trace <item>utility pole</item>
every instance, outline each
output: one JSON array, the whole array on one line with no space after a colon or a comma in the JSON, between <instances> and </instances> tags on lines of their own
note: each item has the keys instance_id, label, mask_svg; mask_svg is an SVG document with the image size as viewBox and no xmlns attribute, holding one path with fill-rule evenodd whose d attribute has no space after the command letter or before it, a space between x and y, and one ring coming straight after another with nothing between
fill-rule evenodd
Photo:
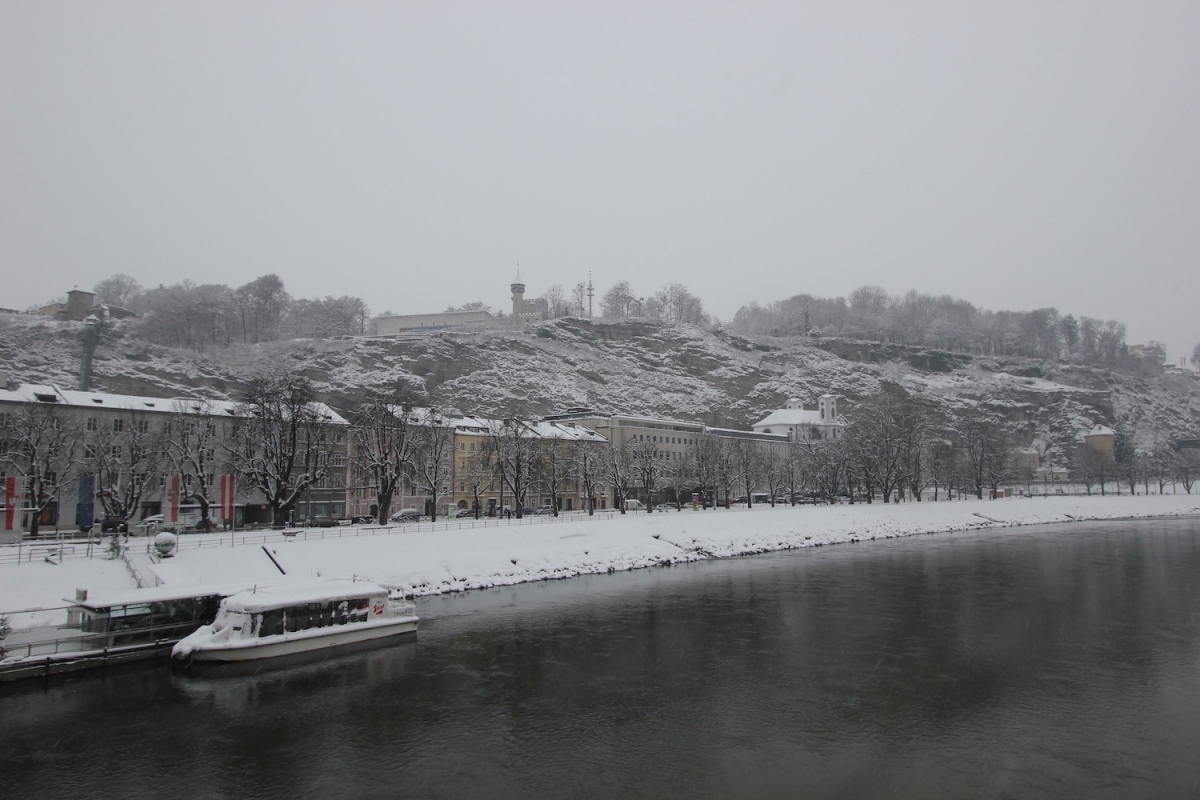
<instances>
[{"instance_id":1,"label":"utility pole","mask_svg":"<svg viewBox=\"0 0 1200 800\"><path fill-rule=\"evenodd\" d=\"M593 318L593 310L592 303L594 292L593 288L591 271L589 271L589 279L587 288L588 306L588 314L589 318Z\"/></svg>"}]
</instances>

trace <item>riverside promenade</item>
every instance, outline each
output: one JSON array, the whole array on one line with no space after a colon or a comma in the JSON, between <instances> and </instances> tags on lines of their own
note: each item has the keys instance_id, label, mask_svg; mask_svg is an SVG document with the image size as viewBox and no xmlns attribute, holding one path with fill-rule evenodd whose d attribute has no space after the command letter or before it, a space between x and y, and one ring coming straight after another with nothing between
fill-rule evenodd
<instances>
[{"instance_id":1,"label":"riverside promenade","mask_svg":"<svg viewBox=\"0 0 1200 800\"><path fill-rule=\"evenodd\" d=\"M413 597L779 550L869 541L922 534L944 534L984 528L1111 519L1200 515L1200 495L1023 498L821 506L789 506L627 513L568 514L517 521L451 521L384 528L361 526L308 530L289 537L277 532L183 536L176 556L146 565L160 584L171 586L262 585L323 578L364 579L401 589ZM72 545L70 551L17 563L0 555L0 610L7 613L13 628L63 624L66 601L80 588L95 592L138 588L125 560L107 558L103 548ZM146 549L146 539L132 538L130 549Z\"/></svg>"}]
</instances>

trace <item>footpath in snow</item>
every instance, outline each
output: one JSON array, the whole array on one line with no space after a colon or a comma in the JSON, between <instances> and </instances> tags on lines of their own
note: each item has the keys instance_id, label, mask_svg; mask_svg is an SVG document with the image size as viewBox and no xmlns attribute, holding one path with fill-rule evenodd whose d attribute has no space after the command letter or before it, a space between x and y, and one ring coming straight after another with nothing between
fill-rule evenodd
<instances>
[{"instance_id":1,"label":"footpath in snow","mask_svg":"<svg viewBox=\"0 0 1200 800\"><path fill-rule=\"evenodd\" d=\"M178 554L151 567L162 583L171 586L265 585L318 578L366 579L419 596L786 549L994 527L1108 519L1200 515L1200 496L1169 495L1144 497L1076 497L857 505L741 508L657 513L576 515L548 524L515 524L469 529L425 525L419 531L400 526L374 535L342 528L342 538L289 539L275 533L238 546L195 547L188 536ZM0 610L59 607L81 587L96 592L137 588L122 561L99 558L0 565ZM13 627L56 624L62 611L13 616ZM284 577L264 552L262 541L286 572ZM132 539L132 547L145 547L144 540Z\"/></svg>"}]
</instances>

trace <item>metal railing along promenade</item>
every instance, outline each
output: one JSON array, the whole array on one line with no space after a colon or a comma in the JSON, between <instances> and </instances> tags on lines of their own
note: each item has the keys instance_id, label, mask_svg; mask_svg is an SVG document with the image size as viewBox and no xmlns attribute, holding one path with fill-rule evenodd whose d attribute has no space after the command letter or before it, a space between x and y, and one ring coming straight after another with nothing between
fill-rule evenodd
<instances>
[{"instance_id":1,"label":"metal railing along promenade","mask_svg":"<svg viewBox=\"0 0 1200 800\"><path fill-rule=\"evenodd\" d=\"M612 520L618 516L612 508L590 515L580 511L564 512L556 517L552 515L527 516L521 519L480 518L458 519L435 522L402 523L378 526L339 526L324 528L290 528L270 530L178 534L177 550L266 544L294 541L341 539L409 533L496 528L527 525L558 524L582 521ZM0 565L25 563L48 560L54 564L66 559L109 558L108 536L100 540L93 536L90 541L86 538L68 538L26 541L17 544L0 546ZM153 536L141 537L122 537L122 550L138 548L139 540L144 538L146 552L153 552Z\"/></svg>"}]
</instances>

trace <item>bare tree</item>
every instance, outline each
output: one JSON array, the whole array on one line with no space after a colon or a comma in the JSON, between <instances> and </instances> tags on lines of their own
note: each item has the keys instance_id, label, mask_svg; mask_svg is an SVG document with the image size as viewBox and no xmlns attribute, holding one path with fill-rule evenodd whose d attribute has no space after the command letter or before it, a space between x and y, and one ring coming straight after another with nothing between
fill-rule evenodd
<instances>
[{"instance_id":1,"label":"bare tree","mask_svg":"<svg viewBox=\"0 0 1200 800\"><path fill-rule=\"evenodd\" d=\"M151 428L149 420L132 413L125 413L112 418L95 420L95 427L85 444L85 458L87 466L95 476L95 489L106 516L118 518L125 523L138 512L146 486L157 480L160 474L164 455L164 442L160 432Z\"/></svg>"},{"instance_id":2,"label":"bare tree","mask_svg":"<svg viewBox=\"0 0 1200 800\"><path fill-rule=\"evenodd\" d=\"M290 297L284 287L283 281L276 274L269 274L260 277L238 288L234 293L240 318L241 328L244 342L270 341L277 338L285 311L290 303Z\"/></svg>"},{"instance_id":3,"label":"bare tree","mask_svg":"<svg viewBox=\"0 0 1200 800\"><path fill-rule=\"evenodd\" d=\"M211 527L211 507L215 500L213 493L218 474L231 467L225 462L226 450L218 451L218 443L225 441L220 429L226 422L217 416L213 404L207 400L177 400L162 435L163 451L169 471L180 478L180 501L187 503L194 503L199 507L201 527Z\"/></svg>"},{"instance_id":4,"label":"bare tree","mask_svg":"<svg viewBox=\"0 0 1200 800\"><path fill-rule=\"evenodd\" d=\"M716 500L714 493L718 482L717 473L717 465L720 459L721 441L715 436L704 431L695 437L691 455L692 472L701 495L701 506L706 509L715 505Z\"/></svg>"},{"instance_id":5,"label":"bare tree","mask_svg":"<svg viewBox=\"0 0 1200 800\"><path fill-rule=\"evenodd\" d=\"M783 476L783 487L788 491L790 504L795 506L798 493L803 491L806 485L805 474L805 465L811 461L811 455L815 444L811 441L801 437L789 443L781 460L781 472Z\"/></svg>"},{"instance_id":6,"label":"bare tree","mask_svg":"<svg viewBox=\"0 0 1200 800\"><path fill-rule=\"evenodd\" d=\"M414 449L413 453L416 479L422 491L430 496L430 520L436 522L438 499L446 493L453 473L452 459L455 428L454 421L438 409L432 408L417 410L421 417L414 431Z\"/></svg>"},{"instance_id":7,"label":"bare tree","mask_svg":"<svg viewBox=\"0 0 1200 800\"><path fill-rule=\"evenodd\" d=\"M778 452L775 448L767 446L762 453L762 475L769 494L769 502L773 508L776 504L777 496L788 488L790 477L787 470L786 454Z\"/></svg>"},{"instance_id":8,"label":"bare tree","mask_svg":"<svg viewBox=\"0 0 1200 800\"><path fill-rule=\"evenodd\" d=\"M401 388L387 395L374 395L359 407L354 416L352 434L351 466L355 474L354 485L372 492L376 501L378 520L383 522L389 519L393 501L406 480L411 480L414 475L414 454L417 438L410 427L412 420L412 400L408 392Z\"/></svg>"},{"instance_id":9,"label":"bare tree","mask_svg":"<svg viewBox=\"0 0 1200 800\"><path fill-rule=\"evenodd\" d=\"M702 301L688 290L686 286L680 283L674 283L662 288L646 301L646 311L648 315L672 324L706 325L712 321L704 311Z\"/></svg>"},{"instance_id":10,"label":"bare tree","mask_svg":"<svg viewBox=\"0 0 1200 800\"><path fill-rule=\"evenodd\" d=\"M596 503L596 491L601 483L604 466L604 453L601 442L579 439L574 442L573 455L574 464L573 469L583 493L589 515L594 515Z\"/></svg>"},{"instance_id":11,"label":"bare tree","mask_svg":"<svg viewBox=\"0 0 1200 800\"><path fill-rule=\"evenodd\" d=\"M532 480L536 456L536 438L528 423L515 417L508 417L491 425L488 438L489 447L494 456L502 483L510 490L513 512L518 519L523 518L525 500Z\"/></svg>"},{"instance_id":12,"label":"bare tree","mask_svg":"<svg viewBox=\"0 0 1200 800\"><path fill-rule=\"evenodd\" d=\"M566 487L574 478L574 450L562 437L561 433L553 430L548 426L539 426L536 430L540 433L535 451L536 474L541 484L550 495L552 514L557 518L561 504L561 497Z\"/></svg>"},{"instance_id":13,"label":"bare tree","mask_svg":"<svg viewBox=\"0 0 1200 800\"><path fill-rule=\"evenodd\" d=\"M497 478L496 466L492 458L491 448L487 447L486 443L477 451L472 453L462 461L457 477L461 484L460 488L466 487L470 489L473 498L472 509L473 514L476 519L480 517L482 510L482 498L484 493L493 489Z\"/></svg>"},{"instance_id":14,"label":"bare tree","mask_svg":"<svg viewBox=\"0 0 1200 800\"><path fill-rule=\"evenodd\" d=\"M327 412L317 403L311 382L303 376L281 373L256 376L250 381L239 408L238 421L231 446L226 448L227 458L250 487L262 493L273 513L273 524L278 527L286 525L289 515L306 491L318 484L327 473L330 453Z\"/></svg>"},{"instance_id":15,"label":"bare tree","mask_svg":"<svg viewBox=\"0 0 1200 800\"><path fill-rule=\"evenodd\" d=\"M868 488L868 496L877 487L885 503L890 501L892 495L909 477L912 451L917 448L924 434L924 423L917 410L909 400L882 393L860 405L855 421L847 429L846 438L857 463L857 468Z\"/></svg>"},{"instance_id":16,"label":"bare tree","mask_svg":"<svg viewBox=\"0 0 1200 800\"><path fill-rule=\"evenodd\" d=\"M1106 459L1106 455L1099 452L1088 444L1079 444L1075 449L1072 459L1072 480L1083 485L1088 496L1092 495L1092 488L1097 482L1098 473L1102 471L1103 463Z\"/></svg>"},{"instance_id":17,"label":"bare tree","mask_svg":"<svg viewBox=\"0 0 1200 800\"><path fill-rule=\"evenodd\" d=\"M29 531L31 536L38 536L43 513L59 499L60 492L78 476L82 465L80 458L83 433L53 402L26 404L17 411L5 413L0 421L0 462L13 469L19 477L24 510L30 512ZM8 497L7 503L18 502L18 498Z\"/></svg>"},{"instance_id":18,"label":"bare tree","mask_svg":"<svg viewBox=\"0 0 1200 800\"><path fill-rule=\"evenodd\" d=\"M724 495L724 507L728 509L731 503L734 487L739 477L737 462L730 441L721 437L713 436L713 457L712 461L713 469L714 487L722 491Z\"/></svg>"},{"instance_id":19,"label":"bare tree","mask_svg":"<svg viewBox=\"0 0 1200 800\"><path fill-rule=\"evenodd\" d=\"M690 452L668 454L668 459L664 462L661 476L660 485L670 491L679 511L683 510L685 493L690 494L691 490L695 485L695 465Z\"/></svg>"},{"instance_id":20,"label":"bare tree","mask_svg":"<svg viewBox=\"0 0 1200 800\"><path fill-rule=\"evenodd\" d=\"M123 273L118 273L97 283L93 289L99 303L118 307L129 308L133 300L141 294L142 288L140 284L135 278Z\"/></svg>"},{"instance_id":21,"label":"bare tree","mask_svg":"<svg viewBox=\"0 0 1200 800\"><path fill-rule=\"evenodd\" d=\"M1159 440L1147 456L1145 473L1149 479L1155 481L1160 495L1164 493L1166 483L1174 478L1174 470L1175 452L1171 446L1165 442Z\"/></svg>"},{"instance_id":22,"label":"bare tree","mask_svg":"<svg viewBox=\"0 0 1200 800\"><path fill-rule=\"evenodd\" d=\"M811 450L809 456L810 464L809 471L812 476L814 486L820 497L830 504L836 503L843 492L848 490L854 460L846 438L826 442Z\"/></svg>"},{"instance_id":23,"label":"bare tree","mask_svg":"<svg viewBox=\"0 0 1200 800\"><path fill-rule=\"evenodd\" d=\"M641 488L646 499L647 512L654 512L653 494L659 487L664 469L664 462L654 443L648 439L634 442L628 447L630 454L637 483Z\"/></svg>"},{"instance_id":24,"label":"bare tree","mask_svg":"<svg viewBox=\"0 0 1200 800\"><path fill-rule=\"evenodd\" d=\"M571 291L570 300L571 314L576 316L583 317L587 317L587 284L581 281L574 286Z\"/></svg>"},{"instance_id":25,"label":"bare tree","mask_svg":"<svg viewBox=\"0 0 1200 800\"><path fill-rule=\"evenodd\" d=\"M758 443L751 440L737 439L728 442L730 453L738 479L743 486L748 509L753 506L753 494L757 490L761 477L763 469L762 455Z\"/></svg>"},{"instance_id":26,"label":"bare tree","mask_svg":"<svg viewBox=\"0 0 1200 800\"><path fill-rule=\"evenodd\" d=\"M965 418L959 426L960 448L963 454L963 467L969 484L975 492L978 499L982 499L984 488L997 489L999 483L1007 479L1010 473L1011 453L1011 442L1009 433L1002 424L981 414L976 414Z\"/></svg>"},{"instance_id":27,"label":"bare tree","mask_svg":"<svg viewBox=\"0 0 1200 800\"><path fill-rule=\"evenodd\" d=\"M1186 449L1178 451L1175 466L1175 476L1178 481L1183 484L1186 493L1190 495L1195 481L1200 472L1200 450L1192 449Z\"/></svg>"},{"instance_id":28,"label":"bare tree","mask_svg":"<svg viewBox=\"0 0 1200 800\"><path fill-rule=\"evenodd\" d=\"M565 294L561 284L553 284L544 292L541 299L546 303L546 318L551 319L556 319L562 317L567 316L571 313L570 302Z\"/></svg>"},{"instance_id":29,"label":"bare tree","mask_svg":"<svg viewBox=\"0 0 1200 800\"><path fill-rule=\"evenodd\" d=\"M949 438L940 437L933 440L930 445L928 466L934 489L934 502L938 500L938 494L939 486L944 486L946 491L947 499L952 499L952 489L955 479L959 472L957 452Z\"/></svg>"},{"instance_id":30,"label":"bare tree","mask_svg":"<svg viewBox=\"0 0 1200 800\"><path fill-rule=\"evenodd\" d=\"M621 514L626 513L626 501L635 479L635 469L630 448L623 448L611 443L605 454L605 466L614 494L614 501Z\"/></svg>"},{"instance_id":31,"label":"bare tree","mask_svg":"<svg viewBox=\"0 0 1200 800\"><path fill-rule=\"evenodd\" d=\"M606 318L623 318L633 315L637 300L630 288L630 284L626 281L620 281L608 290L601 299L601 315Z\"/></svg>"}]
</instances>

